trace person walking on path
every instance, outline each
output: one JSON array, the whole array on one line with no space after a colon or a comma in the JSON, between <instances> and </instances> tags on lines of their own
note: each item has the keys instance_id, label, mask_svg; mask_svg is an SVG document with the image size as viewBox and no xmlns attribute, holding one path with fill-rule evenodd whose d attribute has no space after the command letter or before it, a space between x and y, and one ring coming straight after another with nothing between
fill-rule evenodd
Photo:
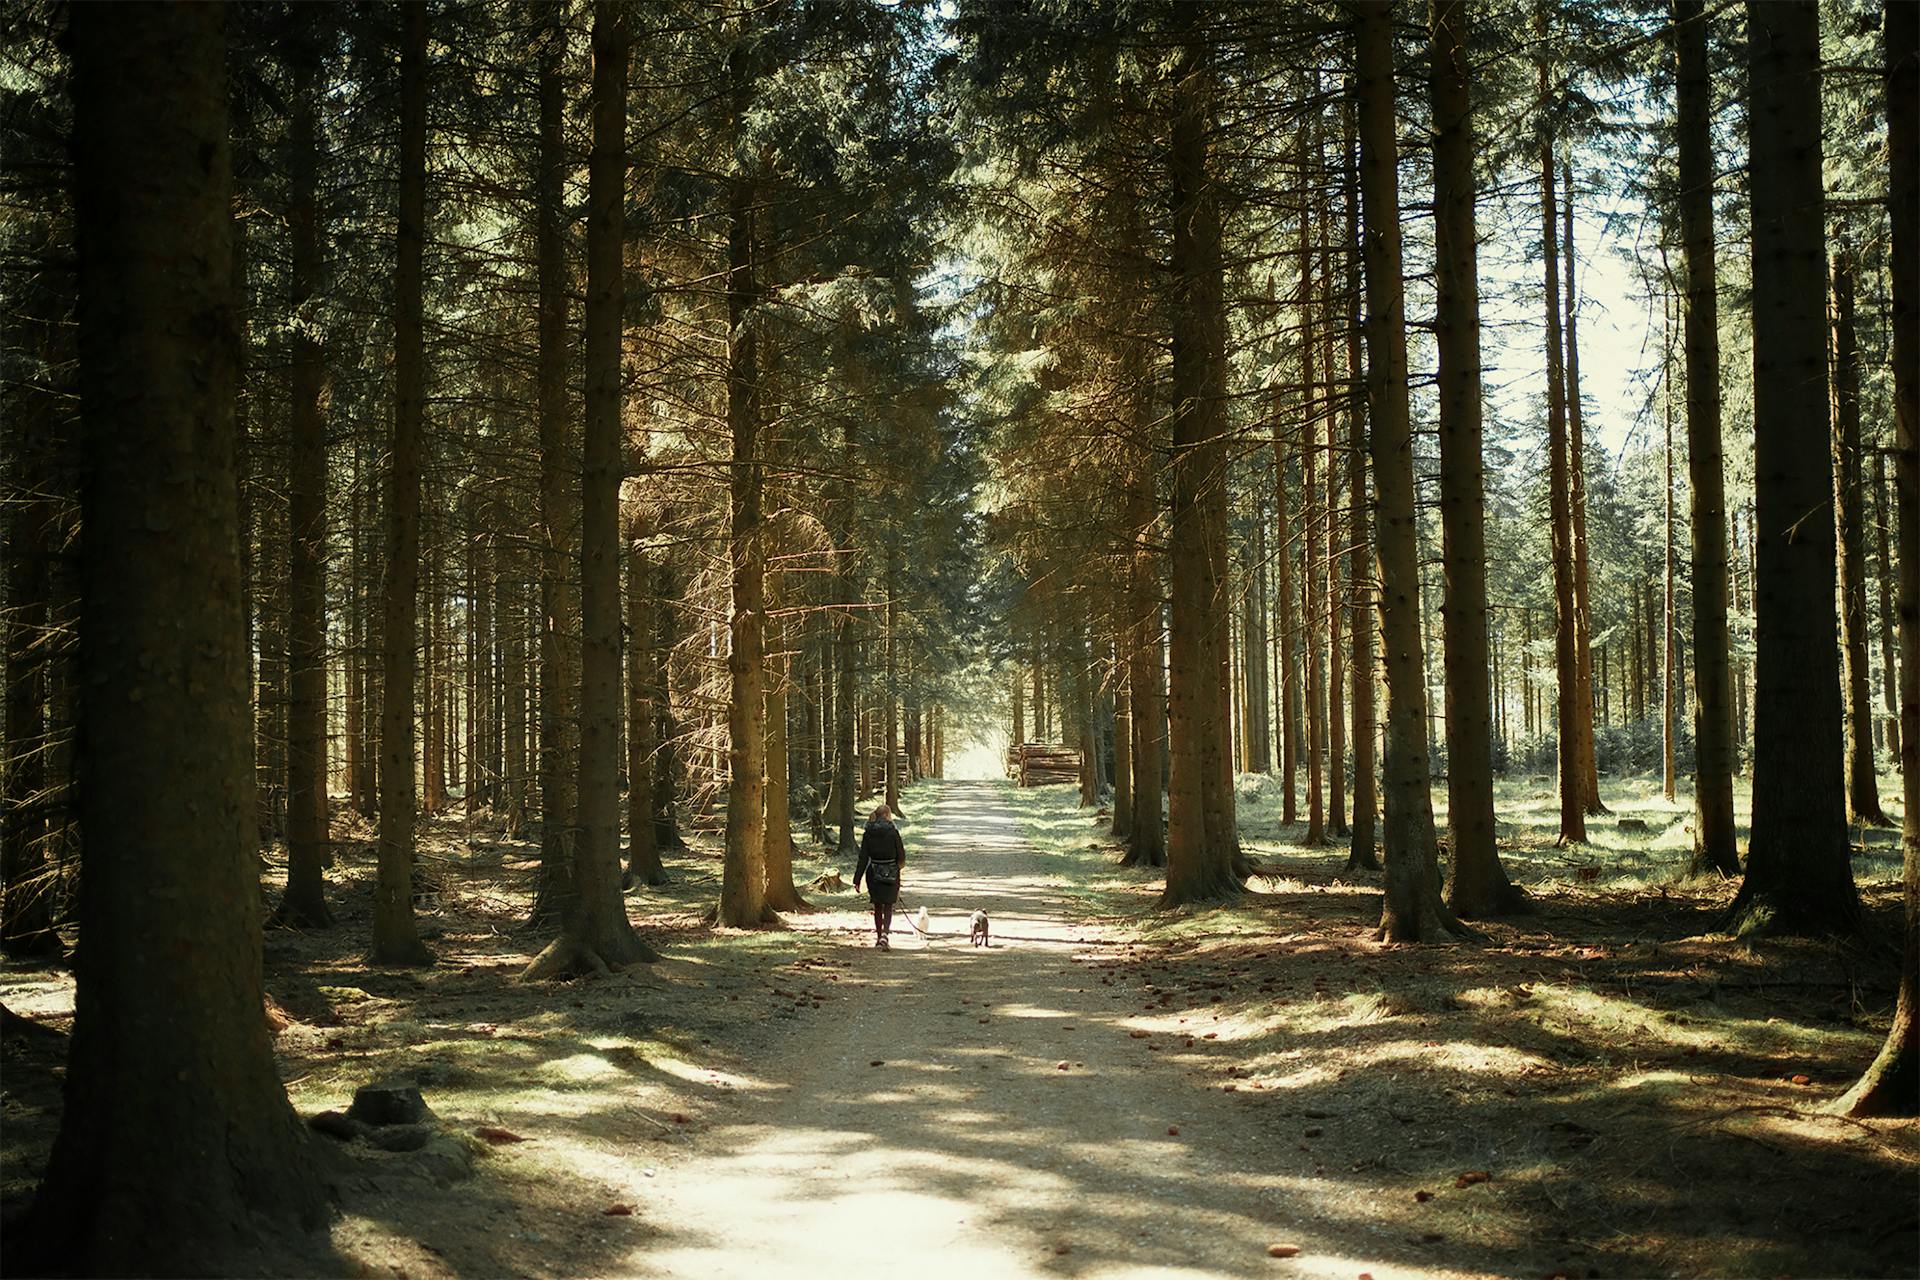
<instances>
[{"instance_id":1,"label":"person walking on path","mask_svg":"<svg viewBox=\"0 0 1920 1280\"><path fill-rule=\"evenodd\" d=\"M905 858L904 845L887 806L881 805L874 810L864 830L853 876L854 889L858 892L863 875L867 881L876 934L875 947L889 949L889 936L894 907L898 899Z\"/></svg>"}]
</instances>

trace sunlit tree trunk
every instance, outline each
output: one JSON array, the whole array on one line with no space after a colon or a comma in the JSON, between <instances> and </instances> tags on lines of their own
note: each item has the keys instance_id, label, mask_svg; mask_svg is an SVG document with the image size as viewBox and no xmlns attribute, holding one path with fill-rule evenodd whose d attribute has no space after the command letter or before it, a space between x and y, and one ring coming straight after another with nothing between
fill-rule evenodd
<instances>
[{"instance_id":1,"label":"sunlit tree trunk","mask_svg":"<svg viewBox=\"0 0 1920 1280\"><path fill-rule=\"evenodd\" d=\"M1879 803L1873 746L1873 714L1869 670L1861 486L1860 370L1854 320L1857 267L1852 249L1843 243L1832 253L1829 366L1832 378L1832 451L1840 649L1845 706L1845 744L1844 765L1849 823L1889 826Z\"/></svg>"}]
</instances>

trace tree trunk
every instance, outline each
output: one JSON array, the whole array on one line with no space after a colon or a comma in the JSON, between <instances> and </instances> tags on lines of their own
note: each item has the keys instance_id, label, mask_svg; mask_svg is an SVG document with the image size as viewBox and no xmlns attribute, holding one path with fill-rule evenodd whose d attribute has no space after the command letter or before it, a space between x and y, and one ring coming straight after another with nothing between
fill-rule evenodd
<instances>
[{"instance_id":1,"label":"tree trunk","mask_svg":"<svg viewBox=\"0 0 1920 1280\"><path fill-rule=\"evenodd\" d=\"M1167 862L1163 803L1167 715L1162 614L1163 600L1159 552L1154 545L1155 476L1153 451L1138 448L1134 455L1126 493L1127 526L1133 537L1127 565L1128 602L1128 653L1133 767L1131 833L1122 865L1161 867ZM1145 393L1137 391L1134 420L1144 425L1150 412Z\"/></svg>"},{"instance_id":2,"label":"tree trunk","mask_svg":"<svg viewBox=\"0 0 1920 1280\"><path fill-rule=\"evenodd\" d=\"M254 801L249 762L234 406L237 343L230 251L232 199L222 6L80 6L70 11L83 469L79 697L87 735L79 759L78 812L86 834L75 1013L59 1132L33 1206L7 1257L19 1274L215 1274L311 1268L304 1250L328 1216L303 1133L279 1079L264 1014Z\"/></svg>"},{"instance_id":3,"label":"tree trunk","mask_svg":"<svg viewBox=\"0 0 1920 1280\"><path fill-rule=\"evenodd\" d=\"M684 774L679 722L674 711L670 660L681 639L682 627L679 603L682 586L670 561L663 555L656 566L654 599L657 612L659 673L653 793L655 840L660 850L683 849L687 846L677 827L676 806Z\"/></svg>"},{"instance_id":4,"label":"tree trunk","mask_svg":"<svg viewBox=\"0 0 1920 1280\"><path fill-rule=\"evenodd\" d=\"M655 888L667 882L655 828L653 783L662 665L656 641L656 603L653 598L654 569L641 547L641 531L637 526L630 536L627 555L629 652L628 657L628 850L627 875L633 882Z\"/></svg>"},{"instance_id":5,"label":"tree trunk","mask_svg":"<svg viewBox=\"0 0 1920 1280\"><path fill-rule=\"evenodd\" d=\"M777 570L768 577L768 612L767 631L768 665L765 704L766 779L764 797L765 898L769 910L788 912L812 910L794 883L790 793L790 754L788 733L789 677L785 624L781 617L786 598L782 576Z\"/></svg>"},{"instance_id":6,"label":"tree trunk","mask_svg":"<svg viewBox=\"0 0 1920 1280\"><path fill-rule=\"evenodd\" d=\"M1563 355L1554 140L1549 132L1540 143L1540 191L1545 283L1546 358L1550 512L1555 620L1557 751L1560 817L1559 838L1562 843L1585 843L1586 788L1581 742L1574 537L1569 475L1577 462L1571 456L1568 437ZM1549 71L1543 59L1538 68L1539 101L1546 102L1550 91Z\"/></svg>"},{"instance_id":7,"label":"tree trunk","mask_svg":"<svg viewBox=\"0 0 1920 1280\"><path fill-rule=\"evenodd\" d=\"M1348 236L1346 291L1351 310L1346 327L1348 386L1345 394L1349 428L1349 566L1352 658L1351 662L1354 772L1352 836L1345 871L1380 870L1375 835L1377 801L1375 760L1377 655L1375 643L1371 509L1368 497L1368 398L1362 342L1362 276L1357 136L1350 105L1346 121L1347 144L1343 180Z\"/></svg>"},{"instance_id":8,"label":"tree trunk","mask_svg":"<svg viewBox=\"0 0 1920 1280\"><path fill-rule=\"evenodd\" d=\"M1732 787L1737 761L1729 651L1729 568L1721 416L1716 248L1713 219L1714 163L1711 142L1711 89L1706 50L1706 21L1703 0L1676 0L1672 36L1675 45L1679 220L1685 258L1684 336L1693 608L1693 650L1696 686L1693 874L1739 874Z\"/></svg>"},{"instance_id":9,"label":"tree trunk","mask_svg":"<svg viewBox=\"0 0 1920 1280\"><path fill-rule=\"evenodd\" d=\"M1748 5L1752 245L1755 474L1758 563L1755 598L1758 627L1752 834L1745 878L1724 923L1728 932L1853 932L1861 914L1851 871L1842 768L1841 705L1835 620L1835 556L1832 521L1808 517L1833 501L1833 469L1827 425L1828 373L1823 338L1825 279L1818 9L1813 0L1754 1Z\"/></svg>"},{"instance_id":10,"label":"tree trunk","mask_svg":"<svg viewBox=\"0 0 1920 1280\"><path fill-rule=\"evenodd\" d=\"M624 9L614 0L595 0L591 41L593 56L584 339L585 401L581 483L581 662L578 815L573 891L559 936L527 967L527 978L604 971L659 957L631 928L621 890L618 765L621 688L621 633L619 496L623 471L621 359L622 351L626 85L631 40Z\"/></svg>"},{"instance_id":11,"label":"tree trunk","mask_svg":"<svg viewBox=\"0 0 1920 1280\"><path fill-rule=\"evenodd\" d=\"M727 307L729 326L726 415L731 442L729 551L732 598L729 632L728 760L730 765L723 872L717 921L727 927L756 927L766 920L764 790L766 761L764 557L759 440L760 415L755 320L750 313L756 301L753 181L742 171L731 178ZM745 36L740 36L729 57L735 127L743 129L753 82Z\"/></svg>"},{"instance_id":12,"label":"tree trunk","mask_svg":"<svg viewBox=\"0 0 1920 1280\"><path fill-rule=\"evenodd\" d=\"M538 711L541 853L530 927L546 928L566 920L575 891L579 725L572 700L579 676L574 662L578 621L576 535L580 499L572 466L568 396L568 286L564 218L569 163L564 132L563 76L568 38L564 7L550 7L541 41L538 81L539 127L534 194L536 216L537 331L536 403L540 450L540 606Z\"/></svg>"},{"instance_id":13,"label":"tree trunk","mask_svg":"<svg viewBox=\"0 0 1920 1280\"><path fill-rule=\"evenodd\" d=\"M10 399L8 472L14 496L6 505L4 555L6 578L5 651L5 791L0 817L0 866L5 896L0 902L0 950L11 959L59 957L64 947L54 928L54 888L49 857L50 824L43 790L48 784L51 679L48 635L52 622L53 565L62 529L54 497L62 421L65 415L55 384L32 378ZM54 340L66 308L54 301L53 269L49 263L26 285L27 296L9 322L21 326L17 344L54 364ZM33 228L37 237L49 228L40 223ZM251 766L251 725L249 720L248 762Z\"/></svg>"},{"instance_id":14,"label":"tree trunk","mask_svg":"<svg viewBox=\"0 0 1920 1280\"><path fill-rule=\"evenodd\" d=\"M1843 767L1849 824L1883 826L1890 825L1879 803L1873 746L1873 712L1870 681L1862 521L1861 481L1864 475L1861 454L1859 360L1854 323L1856 264L1852 249L1843 242L1832 255L1830 345L1832 446L1840 650L1845 706Z\"/></svg>"},{"instance_id":15,"label":"tree trunk","mask_svg":"<svg viewBox=\"0 0 1920 1280\"><path fill-rule=\"evenodd\" d=\"M316 309L321 260L315 194L319 158L316 137L321 51L317 33L301 21L291 35L286 57L293 71L287 221L290 243L289 352L289 611L288 632L289 696L286 790L288 799L288 879L274 918L297 928L322 928L334 923L324 890L323 866L328 858L326 608L327 470L325 428L321 405L323 369Z\"/></svg>"},{"instance_id":16,"label":"tree trunk","mask_svg":"<svg viewBox=\"0 0 1920 1280\"><path fill-rule=\"evenodd\" d=\"M1174 230L1172 242L1172 488L1169 536L1172 585L1169 675L1171 773L1166 883L1160 902L1167 907L1234 896L1242 891L1230 839L1231 809L1222 814L1216 803L1221 767L1223 643L1224 488L1226 464L1224 406L1224 329L1219 194L1209 172L1208 133L1212 125L1212 72L1204 63L1204 42L1194 29L1207 15L1195 6L1176 10L1185 38L1173 72L1169 158Z\"/></svg>"},{"instance_id":17,"label":"tree trunk","mask_svg":"<svg viewBox=\"0 0 1920 1280\"><path fill-rule=\"evenodd\" d=\"M426 8L418 6L401 10L399 219L395 279L395 396L387 509L378 876L375 892L371 964L420 966L433 959L418 935L413 907L416 801L415 772L415 654L420 543L421 478L425 388L422 269L424 239L427 43Z\"/></svg>"},{"instance_id":18,"label":"tree trunk","mask_svg":"<svg viewBox=\"0 0 1920 1280\"><path fill-rule=\"evenodd\" d=\"M499 603L496 615L496 644L502 654L502 788L504 795L504 829L509 838L518 838L525 828L529 777L527 754L528 718L528 638L524 555L517 538L504 543L495 559L495 595Z\"/></svg>"},{"instance_id":19,"label":"tree trunk","mask_svg":"<svg viewBox=\"0 0 1920 1280\"><path fill-rule=\"evenodd\" d=\"M1902 763L1898 702L1897 616L1893 604L1894 583L1889 551L1889 528L1895 519L1889 499L1886 472L1887 448L1875 448L1874 453L1875 535L1876 581L1881 628L1879 633L1882 685L1886 713L1883 740L1889 758L1898 768Z\"/></svg>"},{"instance_id":20,"label":"tree trunk","mask_svg":"<svg viewBox=\"0 0 1920 1280\"><path fill-rule=\"evenodd\" d=\"M1430 790L1426 696L1418 599L1418 556L1403 289L1391 2L1357 4L1356 60L1358 83L1359 176L1363 201L1368 391L1371 404L1371 449L1379 514L1380 615L1386 659L1387 691L1384 797L1385 894L1378 936L1386 941L1437 941L1466 934L1441 897Z\"/></svg>"},{"instance_id":21,"label":"tree trunk","mask_svg":"<svg viewBox=\"0 0 1920 1280\"><path fill-rule=\"evenodd\" d=\"M1109 835L1125 844L1130 843L1134 810L1132 749L1133 745L1132 675L1131 666L1125 655L1128 628L1124 628L1120 642L1114 646L1109 666L1114 693L1114 757L1112 815Z\"/></svg>"},{"instance_id":22,"label":"tree trunk","mask_svg":"<svg viewBox=\"0 0 1920 1280\"><path fill-rule=\"evenodd\" d=\"M1294 531L1289 506L1288 479L1288 449L1285 433L1285 415L1276 408L1273 430L1275 603L1276 621L1280 642L1281 694L1281 756L1283 823L1292 824L1297 820L1296 789L1299 749L1298 701L1299 697L1293 579Z\"/></svg>"},{"instance_id":23,"label":"tree trunk","mask_svg":"<svg viewBox=\"0 0 1920 1280\"><path fill-rule=\"evenodd\" d=\"M1675 800L1675 740L1677 729L1675 646L1676 632L1673 519L1674 515L1671 378L1664 398L1664 442L1663 455L1664 477L1662 647L1663 697L1662 722L1663 797L1668 802Z\"/></svg>"},{"instance_id":24,"label":"tree trunk","mask_svg":"<svg viewBox=\"0 0 1920 1280\"><path fill-rule=\"evenodd\" d=\"M1445 579L1443 612L1451 879L1447 905L1465 919L1499 914L1519 908L1525 896L1508 881L1495 846L1488 647L1480 325L1473 167L1476 153L1464 36L1468 16L1463 0L1433 0L1430 25L1434 127L1436 326L1440 420L1440 501Z\"/></svg>"},{"instance_id":25,"label":"tree trunk","mask_svg":"<svg viewBox=\"0 0 1920 1280\"><path fill-rule=\"evenodd\" d=\"M1886 6L1886 100L1890 177L1892 354L1895 432L1894 466L1899 518L1899 636L1901 656L1901 756L1904 805L1902 829L1905 919L1902 969L1894 1017L1881 1052L1836 1107L1849 1115L1914 1114L1920 1102L1920 932L1920 385L1920 241L1920 102L1920 8L1891 0Z\"/></svg>"},{"instance_id":26,"label":"tree trunk","mask_svg":"<svg viewBox=\"0 0 1920 1280\"><path fill-rule=\"evenodd\" d=\"M1321 585L1323 496L1318 476L1320 406L1317 398L1316 335L1309 206L1303 205L1300 221L1301 266L1299 299L1302 393L1301 431L1302 435L1303 612L1305 647L1307 782L1308 821L1302 844L1315 848L1325 843L1324 777L1323 766L1327 738L1326 723L1325 671L1321 642L1322 612ZM1317 154L1317 136L1307 145Z\"/></svg>"},{"instance_id":27,"label":"tree trunk","mask_svg":"<svg viewBox=\"0 0 1920 1280\"><path fill-rule=\"evenodd\" d=\"M1574 610L1578 708L1576 727L1586 814L1592 816L1608 814L1598 789L1591 645L1591 605L1587 525L1583 404L1578 361L1576 267L1571 159L1563 157L1563 260L1565 275L1565 354L1569 481L1574 577Z\"/></svg>"}]
</instances>

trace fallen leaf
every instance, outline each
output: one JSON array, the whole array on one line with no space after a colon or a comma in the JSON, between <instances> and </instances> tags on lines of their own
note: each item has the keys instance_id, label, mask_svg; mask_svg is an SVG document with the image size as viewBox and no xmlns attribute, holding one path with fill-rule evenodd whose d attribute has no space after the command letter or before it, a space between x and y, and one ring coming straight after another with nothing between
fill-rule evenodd
<instances>
[{"instance_id":1,"label":"fallen leaf","mask_svg":"<svg viewBox=\"0 0 1920 1280\"><path fill-rule=\"evenodd\" d=\"M1061 1061L1057 1063L1056 1070L1065 1071L1069 1070L1070 1064L1066 1061Z\"/></svg>"},{"instance_id":2,"label":"fallen leaf","mask_svg":"<svg viewBox=\"0 0 1920 1280\"><path fill-rule=\"evenodd\" d=\"M1798 1086L1804 1086L1811 1083L1810 1076L1803 1074L1796 1074L1791 1077L1791 1083Z\"/></svg>"},{"instance_id":3,"label":"fallen leaf","mask_svg":"<svg viewBox=\"0 0 1920 1280\"><path fill-rule=\"evenodd\" d=\"M1168 1126L1167 1133L1170 1136L1179 1136L1180 1130L1177 1125Z\"/></svg>"},{"instance_id":4,"label":"fallen leaf","mask_svg":"<svg viewBox=\"0 0 1920 1280\"><path fill-rule=\"evenodd\" d=\"M1425 1189L1414 1192L1414 1198L1417 1203L1425 1203L1433 1199L1434 1193Z\"/></svg>"},{"instance_id":5,"label":"fallen leaf","mask_svg":"<svg viewBox=\"0 0 1920 1280\"><path fill-rule=\"evenodd\" d=\"M1052 1252L1057 1256L1063 1256L1071 1252L1071 1246L1063 1243L1055 1245Z\"/></svg>"},{"instance_id":6,"label":"fallen leaf","mask_svg":"<svg viewBox=\"0 0 1920 1280\"><path fill-rule=\"evenodd\" d=\"M1135 1029L1128 1032L1130 1038L1135 1039L1145 1039L1149 1037L1150 1033L1144 1030Z\"/></svg>"},{"instance_id":7,"label":"fallen leaf","mask_svg":"<svg viewBox=\"0 0 1920 1280\"><path fill-rule=\"evenodd\" d=\"M884 1065L884 1060L877 1059L872 1061L871 1059L870 1066L877 1067Z\"/></svg>"},{"instance_id":8,"label":"fallen leaf","mask_svg":"<svg viewBox=\"0 0 1920 1280\"><path fill-rule=\"evenodd\" d=\"M500 1145L524 1142L526 1138L502 1127L492 1126L480 1126L475 1131L476 1135L491 1144Z\"/></svg>"},{"instance_id":9,"label":"fallen leaf","mask_svg":"<svg viewBox=\"0 0 1920 1280\"><path fill-rule=\"evenodd\" d=\"M632 1216L635 1212L631 1205L623 1203L614 1203L603 1210L603 1216Z\"/></svg>"},{"instance_id":10,"label":"fallen leaf","mask_svg":"<svg viewBox=\"0 0 1920 1280\"><path fill-rule=\"evenodd\" d=\"M1461 1174L1456 1180L1456 1188L1463 1188L1477 1184L1491 1182L1491 1174L1486 1171L1469 1171Z\"/></svg>"},{"instance_id":11,"label":"fallen leaf","mask_svg":"<svg viewBox=\"0 0 1920 1280\"><path fill-rule=\"evenodd\" d=\"M1269 1245L1267 1249L1268 1256L1276 1258L1289 1258L1298 1256L1301 1251L1298 1245L1274 1243Z\"/></svg>"}]
</instances>

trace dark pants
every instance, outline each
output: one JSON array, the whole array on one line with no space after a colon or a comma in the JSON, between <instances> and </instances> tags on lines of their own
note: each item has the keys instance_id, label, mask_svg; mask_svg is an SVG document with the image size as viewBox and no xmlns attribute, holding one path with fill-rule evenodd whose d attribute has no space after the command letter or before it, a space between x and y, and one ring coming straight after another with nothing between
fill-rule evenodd
<instances>
[{"instance_id":1,"label":"dark pants","mask_svg":"<svg viewBox=\"0 0 1920 1280\"><path fill-rule=\"evenodd\" d=\"M877 935L884 935L890 931L894 908L899 896L899 887L897 883L885 885L877 884L869 880L868 887L876 931Z\"/></svg>"}]
</instances>

